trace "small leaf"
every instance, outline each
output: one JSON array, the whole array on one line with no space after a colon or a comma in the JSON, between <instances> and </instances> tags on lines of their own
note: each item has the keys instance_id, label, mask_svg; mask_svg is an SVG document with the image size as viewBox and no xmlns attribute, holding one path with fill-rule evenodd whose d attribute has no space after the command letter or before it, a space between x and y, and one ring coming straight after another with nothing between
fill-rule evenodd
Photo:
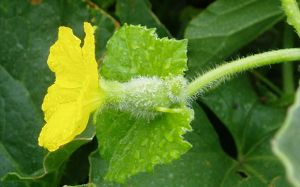
<instances>
[{"instance_id":1,"label":"small leaf","mask_svg":"<svg viewBox=\"0 0 300 187\"><path fill-rule=\"evenodd\" d=\"M296 100L293 106L289 110L287 116L283 125L277 134L273 142L273 148L274 152L282 162L286 169L288 178L291 183L296 186L300 186L300 151L299 146L300 138L299 133L300 135L300 89L299 87L296 96Z\"/></svg>"},{"instance_id":2,"label":"small leaf","mask_svg":"<svg viewBox=\"0 0 300 187\"><path fill-rule=\"evenodd\" d=\"M186 54L187 40L174 40L165 38L161 39L158 39L154 29L146 29L145 27L137 26L131 26L125 25L117 31L109 41L107 45L107 51L101 67L100 75L109 80L116 80L124 82L136 77L143 76L157 76L161 78L169 76L183 75L183 74L187 67L187 58Z\"/></svg>"},{"instance_id":3,"label":"small leaf","mask_svg":"<svg viewBox=\"0 0 300 187\"><path fill-rule=\"evenodd\" d=\"M184 141L182 136L187 131L191 130L190 123L193 117L193 111L187 108L181 113L171 114L170 112L157 117L154 120L148 121L141 119L135 119L129 114L108 109L101 112L97 119L96 129L98 140L100 144L100 151L105 159L109 160L109 167L106 179L110 181L124 182L129 177L139 172L147 171L151 171L155 165L168 163L175 159L177 159L191 147L191 146L188 142Z\"/></svg>"}]
</instances>

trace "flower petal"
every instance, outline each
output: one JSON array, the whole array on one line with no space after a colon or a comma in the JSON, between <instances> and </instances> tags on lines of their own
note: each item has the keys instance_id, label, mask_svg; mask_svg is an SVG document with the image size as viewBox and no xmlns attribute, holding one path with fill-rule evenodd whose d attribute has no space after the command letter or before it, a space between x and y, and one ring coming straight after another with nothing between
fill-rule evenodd
<instances>
[{"instance_id":1,"label":"flower petal","mask_svg":"<svg viewBox=\"0 0 300 187\"><path fill-rule=\"evenodd\" d=\"M71 141L85 129L87 124L90 113L103 103L103 93L99 86L97 63L95 59L95 49L94 28L88 23L84 23L84 29L86 34L83 48L80 47L80 40L75 36L70 28L64 27L59 27L58 39L55 44L51 47L48 62L49 68L56 74L56 80L54 84L48 88L48 92L44 99L42 106L42 110L44 111L46 124L41 131L39 138L39 145L44 147L51 151L55 151L61 146Z\"/></svg>"},{"instance_id":2,"label":"flower petal","mask_svg":"<svg viewBox=\"0 0 300 187\"><path fill-rule=\"evenodd\" d=\"M96 85L92 85L98 87L99 87L98 82L98 71L97 64L95 56L95 46L94 29L91 24L90 24L86 22L84 24L84 30L86 35L85 35L83 48L82 49L83 56L86 64L87 70L89 73L90 78L92 83L97 83Z\"/></svg>"},{"instance_id":3,"label":"flower petal","mask_svg":"<svg viewBox=\"0 0 300 187\"><path fill-rule=\"evenodd\" d=\"M76 102L80 88L63 88L59 86L56 83L48 88L48 92L44 99L42 106L42 110L44 111L45 119L46 122L48 122L52 115L56 112L57 112L60 105L67 103Z\"/></svg>"},{"instance_id":4,"label":"flower petal","mask_svg":"<svg viewBox=\"0 0 300 187\"><path fill-rule=\"evenodd\" d=\"M50 53L48 58L48 62L49 68L56 74L56 79L55 83L62 87L69 88L74 88L82 86L82 80L86 76L86 72L84 67L84 63L80 46L80 41L77 37L73 35L72 29L65 27L59 27L58 39L55 43L50 49Z\"/></svg>"},{"instance_id":5,"label":"flower petal","mask_svg":"<svg viewBox=\"0 0 300 187\"><path fill-rule=\"evenodd\" d=\"M74 137L81 133L85 128L88 121L89 116L89 112L84 112L78 102L73 102L69 103L60 105L55 112L48 121L44 127L43 127L38 140L39 141L39 145L44 147L48 149L49 151L53 151L57 150L60 146L65 144L69 142L74 139Z\"/></svg>"}]
</instances>

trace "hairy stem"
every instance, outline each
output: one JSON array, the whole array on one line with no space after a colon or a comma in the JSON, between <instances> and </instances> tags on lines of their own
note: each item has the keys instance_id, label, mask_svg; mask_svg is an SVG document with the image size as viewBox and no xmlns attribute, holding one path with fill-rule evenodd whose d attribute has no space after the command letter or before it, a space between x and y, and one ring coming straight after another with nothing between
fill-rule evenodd
<instances>
[{"instance_id":1,"label":"hairy stem","mask_svg":"<svg viewBox=\"0 0 300 187\"><path fill-rule=\"evenodd\" d=\"M288 23L292 25L295 28L298 35L300 38L300 13L297 1L295 0L281 0L282 6L287 17L287 19Z\"/></svg>"},{"instance_id":2,"label":"hairy stem","mask_svg":"<svg viewBox=\"0 0 300 187\"><path fill-rule=\"evenodd\" d=\"M284 62L289 62L297 60L300 60L300 48L294 48L292 49L284 49L273 51L263 53L236 60L229 63L224 64L200 76L193 81L188 85L188 96L192 96L202 91L206 90L218 81L226 79L231 76L238 73L254 68L277 63Z\"/></svg>"}]
</instances>

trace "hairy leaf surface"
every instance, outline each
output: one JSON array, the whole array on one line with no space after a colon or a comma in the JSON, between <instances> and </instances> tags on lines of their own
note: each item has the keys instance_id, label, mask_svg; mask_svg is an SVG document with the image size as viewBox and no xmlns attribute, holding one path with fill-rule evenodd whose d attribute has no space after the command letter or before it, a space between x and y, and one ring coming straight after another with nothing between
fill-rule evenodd
<instances>
[{"instance_id":1,"label":"hairy leaf surface","mask_svg":"<svg viewBox=\"0 0 300 187\"><path fill-rule=\"evenodd\" d=\"M183 75L187 67L187 59L186 52L187 40L172 40L165 38L159 39L155 33L155 29L146 29L146 27L125 25L116 32L107 44L107 51L101 67L100 75L109 80L117 80L123 82L125 82L133 78L141 76L156 76L162 78L170 76Z\"/></svg>"}]
</instances>

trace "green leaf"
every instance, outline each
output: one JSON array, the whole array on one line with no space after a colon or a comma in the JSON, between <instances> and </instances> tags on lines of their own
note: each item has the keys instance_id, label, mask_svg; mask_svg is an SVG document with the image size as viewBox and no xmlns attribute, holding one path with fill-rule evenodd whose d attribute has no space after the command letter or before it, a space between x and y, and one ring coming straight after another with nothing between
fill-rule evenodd
<instances>
[{"instance_id":1,"label":"green leaf","mask_svg":"<svg viewBox=\"0 0 300 187\"><path fill-rule=\"evenodd\" d=\"M41 118L36 118L36 113L33 105L29 97L29 93L24 86L14 79L0 66L0 120L1 118L0 129L1 134L0 139L0 152L1 164L0 175L1 177L8 172L17 170L18 171L24 171L28 173L31 173L38 169L43 158L42 149L37 149L37 137L39 129L39 125L41 122Z\"/></svg>"},{"instance_id":2,"label":"green leaf","mask_svg":"<svg viewBox=\"0 0 300 187\"><path fill-rule=\"evenodd\" d=\"M102 8L106 9L113 5L114 4L116 0L91 0L94 2Z\"/></svg>"},{"instance_id":3,"label":"green leaf","mask_svg":"<svg viewBox=\"0 0 300 187\"><path fill-rule=\"evenodd\" d=\"M89 177L88 185L92 186L111 187L120 187L123 185L115 183L103 180L108 170L109 166L109 161L106 160L101 157L99 150L97 150L90 154L89 159L90 166Z\"/></svg>"},{"instance_id":4,"label":"green leaf","mask_svg":"<svg viewBox=\"0 0 300 187\"><path fill-rule=\"evenodd\" d=\"M171 35L167 29L165 27L159 20L151 10L151 5L149 1L147 0L117 0L116 9L116 13L118 17L119 17L122 24L126 23L130 24L147 26L149 28L156 28L157 30L158 35L161 37L167 36L171 37Z\"/></svg>"},{"instance_id":5,"label":"green leaf","mask_svg":"<svg viewBox=\"0 0 300 187\"><path fill-rule=\"evenodd\" d=\"M93 184L96 186L115 187L124 186L146 187L161 186L167 187L188 186L241 186L265 186L261 181L266 175L260 175L249 168L255 168L260 167L272 174L276 171L277 167L272 167L275 165L269 165L271 162L262 163L257 160L253 160L246 158L242 161L238 161L231 158L223 152L219 144L218 137L202 109L196 104L193 105L195 113L195 119L192 123L193 131L185 135L186 139L193 144L193 148L190 150L179 159L175 161L171 164L158 166L154 168L153 172L149 173L142 173L129 179L125 184L120 185L103 181L103 177L108 167L108 163L96 152L90 156L90 163L91 167L89 184ZM279 186L287 186L284 180L281 176L278 176L271 181L270 185ZM248 176L241 176L239 172L245 172L245 167L255 173L246 173ZM263 150L264 146L260 146L259 150ZM257 150L253 152L257 155ZM264 145L268 146L268 142ZM277 162L275 158L273 162Z\"/></svg>"},{"instance_id":6,"label":"green leaf","mask_svg":"<svg viewBox=\"0 0 300 187\"><path fill-rule=\"evenodd\" d=\"M55 11L51 7L50 5L42 4L33 6L28 2L23 1L19 4L15 1L15 5L8 0L1 1L2 12L0 10L0 20L3 30L1 30L0 39L2 41L0 44L0 63L11 75L15 79L23 83L28 90L30 90L29 94L36 107L36 109L41 116L40 106L45 92L53 77L50 73L46 62L50 46L54 41L58 25L59 27L59 18ZM18 7L16 11L12 11L14 7ZM37 79L33 79L33 77L40 77Z\"/></svg>"},{"instance_id":7,"label":"green leaf","mask_svg":"<svg viewBox=\"0 0 300 187\"><path fill-rule=\"evenodd\" d=\"M278 132L273 142L273 148L274 152L285 166L288 178L291 183L296 186L300 186L300 160L299 162L300 154L299 145L300 137L299 139L300 127L300 91L299 87L296 96L296 101L289 110L286 118L284 123L282 127Z\"/></svg>"},{"instance_id":8,"label":"green leaf","mask_svg":"<svg viewBox=\"0 0 300 187\"><path fill-rule=\"evenodd\" d=\"M185 37L189 39L189 46L188 50L189 60L189 72L188 76L192 77L205 69L210 68L212 65L222 61L234 52L253 40L265 31L269 29L283 17L282 11L280 7L280 0L246 0L248 1L240 0L217 0L190 22L185 33Z\"/></svg>"},{"instance_id":9,"label":"green leaf","mask_svg":"<svg viewBox=\"0 0 300 187\"><path fill-rule=\"evenodd\" d=\"M125 82L133 78L144 76L157 76L161 78L171 76L182 75L186 69L187 58L186 53L187 40L176 40L164 38L162 39L158 39L154 29L146 29L145 27L137 26L131 26L125 25L116 32L107 44L107 52L102 64L100 73L106 80L117 80L123 82Z\"/></svg>"},{"instance_id":10,"label":"green leaf","mask_svg":"<svg viewBox=\"0 0 300 187\"><path fill-rule=\"evenodd\" d=\"M270 185L288 186L288 184L284 177L284 171L280 163L271 150L270 141L275 131L281 126L285 114L284 109L272 106L261 104L259 100L252 89L250 84L245 77L239 77L239 79L235 79L213 91L212 93L201 99L207 105L229 130L234 139L237 150L237 154L236 163L229 171L233 173L241 172L248 177L233 183L230 175L226 176L223 182L224 186L234 186L238 183L243 182L247 185L263 186Z\"/></svg>"},{"instance_id":11,"label":"green leaf","mask_svg":"<svg viewBox=\"0 0 300 187\"><path fill-rule=\"evenodd\" d=\"M191 149L179 159L172 162L172 164L160 165L156 166L152 172L148 173L141 173L127 180L125 184L121 185L104 181L103 178L109 167L109 163L100 156L98 152L93 153L90 157L90 179L89 183L98 186L112 187L123 186L148 187L159 186L169 187L180 186L201 186L205 184L208 186L218 186L218 182L222 179L231 163L231 159L223 153L217 139L217 137L212 127L205 114L197 105L193 105L195 112L195 120L192 121L193 131L186 134L185 136L187 140L193 144L193 148Z\"/></svg>"},{"instance_id":12,"label":"green leaf","mask_svg":"<svg viewBox=\"0 0 300 187\"><path fill-rule=\"evenodd\" d=\"M193 117L193 111L187 108L181 113L172 114L170 113L163 114L150 121L146 121L145 119L136 119L130 114L109 109L102 111L100 115L98 116L96 125L97 137L100 144L100 151L105 159L109 160L109 168L105 178L110 181L124 182L129 177L143 171L151 171L155 165L160 164L170 163L172 160L177 159L191 147L191 146L188 142L184 141L182 136L187 131L192 130L189 124Z\"/></svg>"},{"instance_id":13,"label":"green leaf","mask_svg":"<svg viewBox=\"0 0 300 187\"><path fill-rule=\"evenodd\" d=\"M9 173L5 176L4 180L18 180L16 179L27 180L38 179L43 177L52 172L56 172L56 171L70 156L76 150L82 145L87 143L91 141L93 138L95 134L95 130L93 125L89 124L88 126L83 133L78 136L70 143L66 145L62 148L54 152L47 152L43 159L43 169L41 169L37 171L31 175L20 175L19 173L13 172ZM38 139L34 139L35 141ZM36 146L35 149L37 149Z\"/></svg>"},{"instance_id":14,"label":"green leaf","mask_svg":"<svg viewBox=\"0 0 300 187\"><path fill-rule=\"evenodd\" d=\"M102 158L97 151L90 155L90 176L89 185L108 187L128 187L132 186L137 187L147 187L162 186L166 187L189 186L219 186L223 187L230 186L268 186L261 181L264 180L269 176L273 176L274 178L270 177L269 185L286 187L288 185L281 174L280 167L275 157L262 153L271 153L269 145L269 141L264 141L260 144L241 160L236 160L230 157L223 152L217 135L205 113L197 104L193 104L195 114L195 118L192 122L193 131L185 135L186 139L194 146L190 150L179 159L174 161L170 164L157 166L151 173L141 173L131 178L122 185L108 182L103 180L109 165L107 161ZM261 117L257 120L261 124L265 124ZM247 176L240 176L242 171ZM263 170L264 174L260 175ZM258 111L259 109L254 109Z\"/></svg>"},{"instance_id":15,"label":"green leaf","mask_svg":"<svg viewBox=\"0 0 300 187\"><path fill-rule=\"evenodd\" d=\"M10 184L10 181L18 181L19 185L24 184L38 183L37 181L52 172L55 172L74 151L83 144L89 142L94 136L94 126L90 125L85 131L84 133L77 137L70 143L63 148L55 152L46 154L37 144L37 137L42 123L42 119L37 117L34 106L25 87L19 82L15 80L0 65L0 103L1 119L0 128L1 132L0 141L0 157L2 161L1 163L0 176L6 175L4 179L3 185ZM52 178L48 181L48 185L55 185L58 181Z\"/></svg>"}]
</instances>

